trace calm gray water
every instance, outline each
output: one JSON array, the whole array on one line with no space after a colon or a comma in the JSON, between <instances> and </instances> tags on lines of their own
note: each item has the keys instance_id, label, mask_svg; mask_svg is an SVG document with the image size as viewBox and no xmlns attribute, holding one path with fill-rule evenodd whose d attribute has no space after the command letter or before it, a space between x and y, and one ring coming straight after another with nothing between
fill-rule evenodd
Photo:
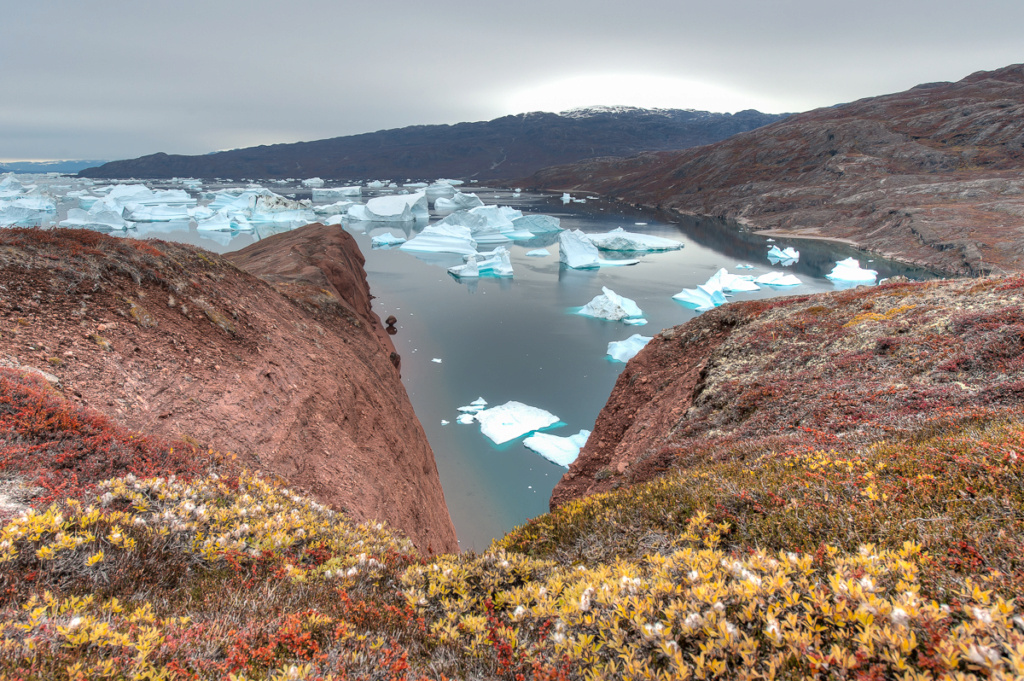
<instances>
[{"instance_id":1,"label":"calm gray water","mask_svg":"<svg viewBox=\"0 0 1024 681\"><path fill-rule=\"evenodd\" d=\"M770 265L765 255L769 245L766 239L717 221L677 218L677 225L603 201L564 205L556 196L529 194L514 199L509 192L473 188L484 201L559 216L564 228L598 233L619 227L676 239L686 244L681 251L641 255L639 265L585 271L560 268L556 236L510 246L515 278L460 282L447 274L446 267L461 263L460 256L418 256L401 250L371 250L370 237L388 231L409 236L414 228L377 223L355 223L344 227L354 234L363 252L375 310L382 317L397 316L399 333L393 339L402 357L403 380L436 456L445 495L463 549L482 550L513 527L547 511L550 492L565 470L523 447L521 438L497 447L481 434L478 424L457 424L458 408L481 396L492 406L515 400L553 412L565 425L547 431L564 437L592 427L624 365L606 358L607 344L639 333L648 336L697 316L670 296L704 281L720 268L756 276L774 269L790 271L806 282L800 287L736 294L735 300L836 290L825 277L836 261L854 255L884 278L899 273L922 279L929 274L880 260L868 263L865 256L841 244L782 239L779 247L792 245L802 253L799 262L788 269ZM640 327L582 317L573 312L601 293L602 285L638 302L650 324ZM261 238L257 235L206 237L182 224L141 226L127 235L191 242L217 252L237 250ZM527 257L526 251L545 246L552 255L543 258ZM756 268L742 272L734 268L741 262Z\"/></svg>"}]
</instances>

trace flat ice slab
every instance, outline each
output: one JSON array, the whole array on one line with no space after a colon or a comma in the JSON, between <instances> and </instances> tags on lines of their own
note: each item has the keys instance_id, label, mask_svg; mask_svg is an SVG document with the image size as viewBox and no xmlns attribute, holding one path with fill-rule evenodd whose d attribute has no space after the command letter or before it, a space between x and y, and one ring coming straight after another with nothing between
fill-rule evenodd
<instances>
[{"instance_id":1,"label":"flat ice slab","mask_svg":"<svg viewBox=\"0 0 1024 681\"><path fill-rule=\"evenodd\" d=\"M410 240L400 246L401 250L407 251L441 253L452 253L464 255L475 255L477 251L477 243L472 237L470 229L463 226L447 224L440 222L428 226Z\"/></svg>"},{"instance_id":2,"label":"flat ice slab","mask_svg":"<svg viewBox=\"0 0 1024 681\"><path fill-rule=\"evenodd\" d=\"M559 218L543 214L526 214L512 219L513 225L517 231L527 231L533 234L541 234L562 231Z\"/></svg>"},{"instance_id":3,"label":"flat ice slab","mask_svg":"<svg viewBox=\"0 0 1024 681\"><path fill-rule=\"evenodd\" d=\"M448 268L448 272L459 278L474 278L482 276L503 277L514 277L509 251L505 247L499 246L489 253L481 253L464 256L465 264Z\"/></svg>"},{"instance_id":4,"label":"flat ice slab","mask_svg":"<svg viewBox=\"0 0 1024 681\"><path fill-rule=\"evenodd\" d=\"M601 258L597 247L590 239L588 235L580 230L572 230L559 233L560 262L573 269L588 269L606 266L620 266L637 264L638 260L608 260Z\"/></svg>"},{"instance_id":5,"label":"flat ice slab","mask_svg":"<svg viewBox=\"0 0 1024 681\"><path fill-rule=\"evenodd\" d=\"M835 282L875 283L877 275L877 271L873 270L862 269L858 260L851 257L842 261L838 261L832 272L825 277Z\"/></svg>"},{"instance_id":6,"label":"flat ice slab","mask_svg":"<svg viewBox=\"0 0 1024 681\"><path fill-rule=\"evenodd\" d=\"M587 235L591 241L601 250L618 251L664 251L681 249L683 244L677 241L652 235L628 232L621 227L606 233L592 233Z\"/></svg>"},{"instance_id":7,"label":"flat ice slab","mask_svg":"<svg viewBox=\"0 0 1024 681\"><path fill-rule=\"evenodd\" d=\"M622 341L609 342L607 353L613 360L625 363L635 356L653 338L638 334L634 334L627 339Z\"/></svg>"},{"instance_id":8,"label":"flat ice slab","mask_svg":"<svg viewBox=\"0 0 1024 681\"><path fill-rule=\"evenodd\" d=\"M578 312L582 315L612 321L618 321L628 318L635 318L642 317L643 313L635 301L617 294L607 287L602 287L603 293L593 299Z\"/></svg>"},{"instance_id":9,"label":"flat ice slab","mask_svg":"<svg viewBox=\"0 0 1024 681\"><path fill-rule=\"evenodd\" d=\"M759 284L773 286L794 286L802 284L801 280L794 275L780 272L771 272L760 276L755 281Z\"/></svg>"},{"instance_id":10,"label":"flat ice slab","mask_svg":"<svg viewBox=\"0 0 1024 681\"><path fill-rule=\"evenodd\" d=\"M546 257L550 255L550 252L545 249L534 249L526 253L526 256L535 257Z\"/></svg>"},{"instance_id":11,"label":"flat ice slab","mask_svg":"<svg viewBox=\"0 0 1024 681\"><path fill-rule=\"evenodd\" d=\"M371 248L377 248L386 247L404 243L407 241L404 237L396 236L390 232L389 232L371 237Z\"/></svg>"},{"instance_id":12,"label":"flat ice slab","mask_svg":"<svg viewBox=\"0 0 1024 681\"><path fill-rule=\"evenodd\" d=\"M543 433L536 433L524 439L523 444L528 448L534 451L555 464L568 468L577 458L581 449L585 446L591 432L587 430L581 430L577 434L567 437L561 437Z\"/></svg>"},{"instance_id":13,"label":"flat ice slab","mask_svg":"<svg viewBox=\"0 0 1024 681\"><path fill-rule=\"evenodd\" d=\"M504 404L476 413L475 418L481 425L481 432L496 444L502 444L533 431L553 425L559 421L558 417L545 410L515 401L509 401Z\"/></svg>"}]
</instances>

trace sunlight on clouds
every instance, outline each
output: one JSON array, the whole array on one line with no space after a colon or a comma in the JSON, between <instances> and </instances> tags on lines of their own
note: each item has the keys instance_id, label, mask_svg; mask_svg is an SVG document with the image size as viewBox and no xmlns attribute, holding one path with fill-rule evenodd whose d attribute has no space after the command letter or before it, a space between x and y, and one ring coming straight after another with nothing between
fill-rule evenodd
<instances>
[{"instance_id":1,"label":"sunlight on clouds","mask_svg":"<svg viewBox=\"0 0 1024 681\"><path fill-rule=\"evenodd\" d=\"M686 108L719 112L731 112L754 108L764 111L781 111L776 102L766 98L699 81L667 76L629 73L586 75L557 79L510 93L505 101L508 110L516 113L535 111L559 112L571 108L598 105L624 105L648 108Z\"/></svg>"}]
</instances>

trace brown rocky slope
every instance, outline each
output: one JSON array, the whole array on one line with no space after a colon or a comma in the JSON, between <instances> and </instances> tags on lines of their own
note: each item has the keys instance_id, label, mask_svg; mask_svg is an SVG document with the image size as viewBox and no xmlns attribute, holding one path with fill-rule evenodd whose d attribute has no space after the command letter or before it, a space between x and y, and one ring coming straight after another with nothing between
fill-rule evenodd
<instances>
[{"instance_id":1,"label":"brown rocky slope","mask_svg":"<svg viewBox=\"0 0 1024 681\"><path fill-rule=\"evenodd\" d=\"M659 333L623 370L585 448L552 492L552 509L573 499L655 478L671 470L728 458L807 450L850 451L876 441L923 433L930 418L965 419L976 413L1018 415L1024 405L1024 274L1012 277L891 283L814 296L799 296L729 304L705 313L690 322Z\"/></svg>"},{"instance_id":2,"label":"brown rocky slope","mask_svg":"<svg viewBox=\"0 0 1024 681\"><path fill-rule=\"evenodd\" d=\"M1018 64L994 71L976 73L958 82L925 84L903 92L812 111L706 146L681 151L649 153L629 158L596 159L540 171L524 183L536 188L601 192L625 201L679 212L737 219L756 229L789 236L840 238L888 256L955 273L1017 271L1024 266L1024 67Z\"/></svg>"},{"instance_id":3,"label":"brown rocky slope","mask_svg":"<svg viewBox=\"0 0 1024 681\"><path fill-rule=\"evenodd\" d=\"M259 242L228 260L189 245L115 238L84 230L0 230L0 356L6 364L39 367L59 380L58 389L73 401L99 409L127 428L237 454L244 464L276 475L358 520L383 519L409 536L421 550L458 551L431 449L399 379L397 356L371 307L361 256L351 236L337 228L313 225ZM255 274L277 271L273 286L238 267L250 267Z\"/></svg>"}]
</instances>

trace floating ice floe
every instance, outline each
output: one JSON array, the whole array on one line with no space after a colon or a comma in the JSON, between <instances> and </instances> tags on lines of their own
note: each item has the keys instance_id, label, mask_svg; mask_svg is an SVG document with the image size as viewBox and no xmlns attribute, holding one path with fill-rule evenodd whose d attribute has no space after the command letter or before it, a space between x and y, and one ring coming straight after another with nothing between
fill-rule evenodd
<instances>
[{"instance_id":1,"label":"floating ice floe","mask_svg":"<svg viewBox=\"0 0 1024 681\"><path fill-rule=\"evenodd\" d=\"M406 242L406 238L392 234L391 232L386 232L388 233L373 236L371 239L371 248L379 248L388 247L404 243Z\"/></svg>"},{"instance_id":2,"label":"floating ice floe","mask_svg":"<svg viewBox=\"0 0 1024 681\"><path fill-rule=\"evenodd\" d=\"M610 342L608 345L607 353L613 360L625 363L635 356L654 337L649 337L638 334L634 334L625 340Z\"/></svg>"},{"instance_id":3,"label":"floating ice floe","mask_svg":"<svg viewBox=\"0 0 1024 681\"><path fill-rule=\"evenodd\" d=\"M92 229L98 231L118 231L127 229L128 225L119 213L108 210L100 210L92 212L77 208L70 208L68 212L67 218L59 223L60 227Z\"/></svg>"},{"instance_id":4,"label":"floating ice floe","mask_svg":"<svg viewBox=\"0 0 1024 681\"><path fill-rule=\"evenodd\" d=\"M874 270L862 269L858 260L852 257L837 262L831 273L827 274L826 277L834 282L867 283L874 283L878 272Z\"/></svg>"},{"instance_id":5,"label":"floating ice floe","mask_svg":"<svg viewBox=\"0 0 1024 681\"><path fill-rule=\"evenodd\" d=\"M767 256L768 260L774 264L779 264L783 266L789 266L795 263L799 260L799 252L790 246L780 250L777 246L773 245L769 250Z\"/></svg>"},{"instance_id":6,"label":"floating ice floe","mask_svg":"<svg viewBox=\"0 0 1024 681\"><path fill-rule=\"evenodd\" d=\"M311 188L320 188L324 186L325 182L324 180L318 177L304 179L300 182L304 187Z\"/></svg>"},{"instance_id":7,"label":"floating ice floe","mask_svg":"<svg viewBox=\"0 0 1024 681\"><path fill-rule=\"evenodd\" d=\"M130 204L125 208L124 215L125 220L136 222L166 222L187 220L191 217L187 207L183 205L144 205Z\"/></svg>"},{"instance_id":8,"label":"floating ice floe","mask_svg":"<svg viewBox=\"0 0 1024 681\"><path fill-rule=\"evenodd\" d=\"M676 250L682 248L683 244L677 241L647 234L627 232L624 228L620 227L606 233L591 233L587 235L591 241L599 250L620 251L661 251Z\"/></svg>"},{"instance_id":9,"label":"floating ice floe","mask_svg":"<svg viewBox=\"0 0 1024 681\"><path fill-rule=\"evenodd\" d=\"M747 270L754 269L754 265L744 264L737 264L735 269L742 269Z\"/></svg>"},{"instance_id":10,"label":"floating ice floe","mask_svg":"<svg viewBox=\"0 0 1024 681\"><path fill-rule=\"evenodd\" d=\"M545 249L535 249L527 252L525 256L536 257L545 257L550 255L549 251Z\"/></svg>"},{"instance_id":11,"label":"floating ice floe","mask_svg":"<svg viewBox=\"0 0 1024 681\"><path fill-rule=\"evenodd\" d=\"M635 326L641 326L646 325L649 323L647 319L643 318L628 318L622 320L624 324Z\"/></svg>"},{"instance_id":12,"label":"floating ice floe","mask_svg":"<svg viewBox=\"0 0 1024 681\"><path fill-rule=\"evenodd\" d=\"M359 186L347 186L345 187L323 188L314 188L312 191L312 201L319 202L334 201L345 197L360 196L363 189Z\"/></svg>"},{"instance_id":13,"label":"floating ice floe","mask_svg":"<svg viewBox=\"0 0 1024 681\"><path fill-rule=\"evenodd\" d=\"M207 232L225 232L232 231L234 227L231 219L224 212L218 212L207 218L197 220L197 230Z\"/></svg>"},{"instance_id":14,"label":"floating ice floe","mask_svg":"<svg viewBox=\"0 0 1024 681\"><path fill-rule=\"evenodd\" d=\"M710 287L702 284L693 289L685 288L679 293L673 296L673 299L677 300L692 308L702 312L726 303L726 299L722 289L714 286Z\"/></svg>"},{"instance_id":15,"label":"floating ice floe","mask_svg":"<svg viewBox=\"0 0 1024 681\"><path fill-rule=\"evenodd\" d=\"M581 430L577 434L567 437L561 437L543 433L536 433L524 439L523 444L546 459L557 465L568 468L578 457L580 451L585 445L591 433L587 430Z\"/></svg>"},{"instance_id":16,"label":"floating ice floe","mask_svg":"<svg viewBox=\"0 0 1024 681\"><path fill-rule=\"evenodd\" d=\"M755 282L762 285L775 286L794 286L802 284L801 280L794 275L780 272L770 272L758 277Z\"/></svg>"},{"instance_id":17,"label":"floating ice floe","mask_svg":"<svg viewBox=\"0 0 1024 681\"><path fill-rule=\"evenodd\" d=\"M535 235L562 231L559 219L550 215L542 214L521 214L511 220L516 231L525 232L529 232Z\"/></svg>"},{"instance_id":18,"label":"floating ice floe","mask_svg":"<svg viewBox=\"0 0 1024 681\"><path fill-rule=\"evenodd\" d=\"M342 214L338 214L329 216L321 221L325 226L337 226L343 224L346 218L346 214Z\"/></svg>"},{"instance_id":19,"label":"floating ice floe","mask_svg":"<svg viewBox=\"0 0 1024 681\"><path fill-rule=\"evenodd\" d=\"M349 218L358 221L399 222L410 222L429 218L429 214L426 197L421 191L413 194L402 194L376 197L371 199L364 205L356 204L350 207L348 212Z\"/></svg>"},{"instance_id":20,"label":"floating ice floe","mask_svg":"<svg viewBox=\"0 0 1024 681\"><path fill-rule=\"evenodd\" d=\"M450 181L440 180L424 188L425 194L428 200L434 202L440 198L452 199L455 195L457 191Z\"/></svg>"},{"instance_id":21,"label":"floating ice floe","mask_svg":"<svg viewBox=\"0 0 1024 681\"><path fill-rule=\"evenodd\" d=\"M458 408L458 411L472 415L484 409L488 403L483 397L479 397L468 405Z\"/></svg>"},{"instance_id":22,"label":"floating ice floe","mask_svg":"<svg viewBox=\"0 0 1024 681\"><path fill-rule=\"evenodd\" d=\"M439 222L426 227L418 234L401 245L400 249L405 251L443 253L451 253L463 255L474 255L477 251L477 243L472 237L469 228L457 225L443 224Z\"/></svg>"},{"instance_id":23,"label":"floating ice floe","mask_svg":"<svg viewBox=\"0 0 1024 681\"><path fill-rule=\"evenodd\" d=\"M484 206L484 203L476 194L456 192L451 198L441 197L437 198L434 203L434 210L440 213L450 213L459 210L467 210L478 207Z\"/></svg>"},{"instance_id":24,"label":"floating ice floe","mask_svg":"<svg viewBox=\"0 0 1024 681\"><path fill-rule=\"evenodd\" d=\"M458 278L474 278L482 276L501 277L514 277L513 270L510 259L510 254L507 248L499 246L489 253L479 253L464 256L466 264L448 268L448 272Z\"/></svg>"},{"instance_id":25,"label":"floating ice floe","mask_svg":"<svg viewBox=\"0 0 1024 681\"><path fill-rule=\"evenodd\" d=\"M573 230L571 231L562 231L559 235L560 262L573 269L589 269L604 266L619 266L636 264L638 260L607 260L600 257L597 247L582 230Z\"/></svg>"},{"instance_id":26,"label":"floating ice floe","mask_svg":"<svg viewBox=\"0 0 1024 681\"><path fill-rule=\"evenodd\" d=\"M578 312L582 315L612 321L619 321L628 318L637 318L642 317L643 313L639 306L633 300L620 296L607 287L602 287L603 293L593 299Z\"/></svg>"},{"instance_id":27,"label":"floating ice floe","mask_svg":"<svg viewBox=\"0 0 1024 681\"><path fill-rule=\"evenodd\" d=\"M349 209L354 205L357 205L352 201L344 200L329 204L315 205L312 210L318 215L331 215L340 214L347 215Z\"/></svg>"},{"instance_id":28,"label":"floating ice floe","mask_svg":"<svg viewBox=\"0 0 1024 681\"><path fill-rule=\"evenodd\" d=\"M574 200L570 193L563 193L561 200L563 204L567 204Z\"/></svg>"},{"instance_id":29,"label":"floating ice floe","mask_svg":"<svg viewBox=\"0 0 1024 681\"><path fill-rule=\"evenodd\" d=\"M440 364L444 362L443 361L441 358L432 358L431 362Z\"/></svg>"},{"instance_id":30,"label":"floating ice floe","mask_svg":"<svg viewBox=\"0 0 1024 681\"><path fill-rule=\"evenodd\" d=\"M475 420L475 415L466 413L468 414L460 414L456 419L457 423L465 425L472 424Z\"/></svg>"},{"instance_id":31,"label":"floating ice floe","mask_svg":"<svg viewBox=\"0 0 1024 681\"><path fill-rule=\"evenodd\" d=\"M736 275L729 273L724 267L709 278L705 285L708 288L718 288L725 292L749 292L759 290L753 276L747 275Z\"/></svg>"},{"instance_id":32,"label":"floating ice floe","mask_svg":"<svg viewBox=\"0 0 1024 681\"><path fill-rule=\"evenodd\" d=\"M481 432L493 442L499 445L536 430L551 426L559 422L558 417L545 410L515 401L509 401L504 404L476 413L475 418L481 425Z\"/></svg>"}]
</instances>

